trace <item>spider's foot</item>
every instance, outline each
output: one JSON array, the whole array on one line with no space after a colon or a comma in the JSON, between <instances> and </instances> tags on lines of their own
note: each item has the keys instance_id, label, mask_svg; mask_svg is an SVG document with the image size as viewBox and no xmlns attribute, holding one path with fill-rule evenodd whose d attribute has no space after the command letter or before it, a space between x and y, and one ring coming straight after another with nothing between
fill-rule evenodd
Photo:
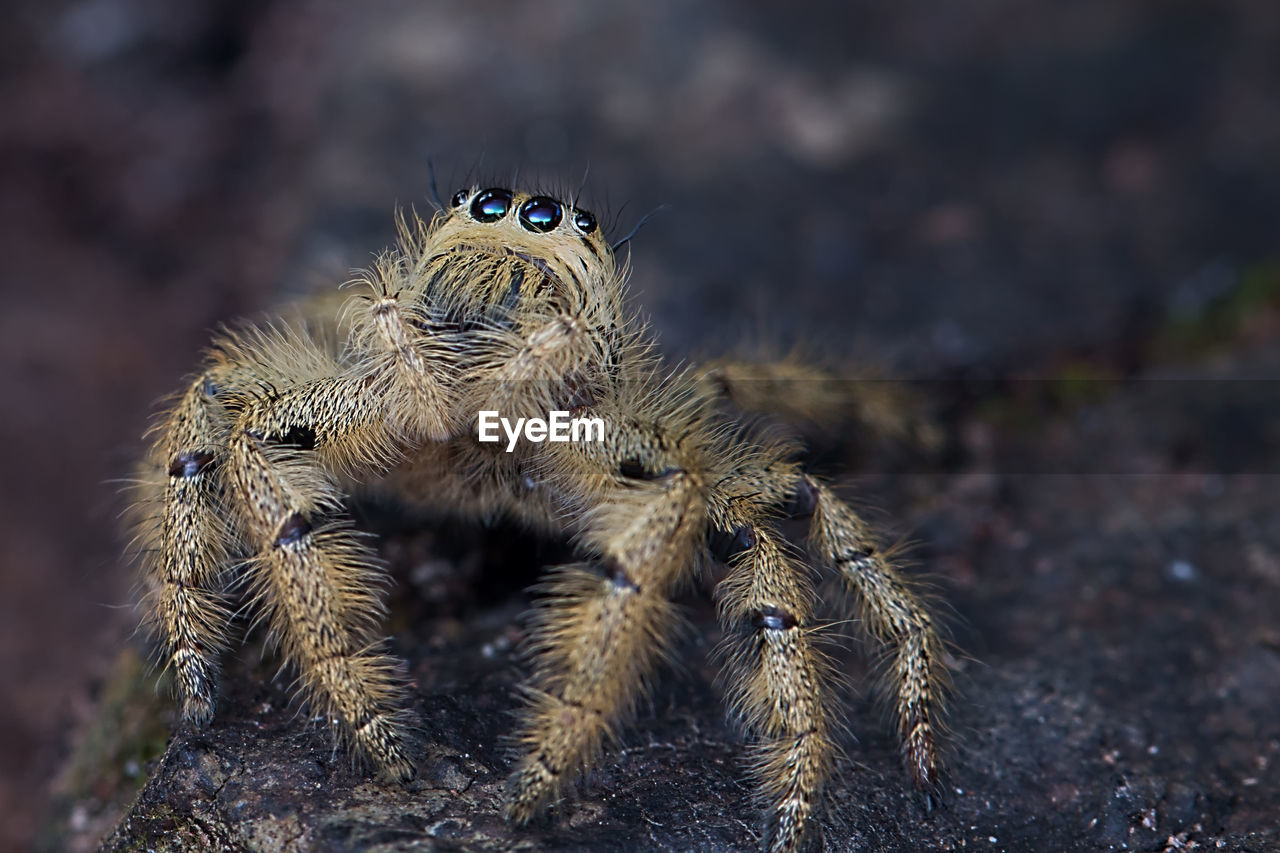
<instances>
[{"instance_id":1,"label":"spider's foot","mask_svg":"<svg viewBox=\"0 0 1280 853\"><path fill-rule=\"evenodd\" d=\"M385 781L396 783L404 783L413 779L417 773L415 765L408 754L402 728L391 719L391 715L378 715L356 730L356 740L378 769L378 775Z\"/></svg>"},{"instance_id":2,"label":"spider's foot","mask_svg":"<svg viewBox=\"0 0 1280 853\"><path fill-rule=\"evenodd\" d=\"M539 760L526 760L518 770L508 780L508 803L506 809L506 814L509 821L518 826L526 825L541 814L556 790L556 779L549 769Z\"/></svg>"},{"instance_id":3,"label":"spider's foot","mask_svg":"<svg viewBox=\"0 0 1280 853\"><path fill-rule=\"evenodd\" d=\"M914 736L909 738L904 750L904 757L910 775L915 788L927 797L935 798L939 790L938 762L932 738L926 731L923 735L918 732Z\"/></svg>"},{"instance_id":4,"label":"spider's foot","mask_svg":"<svg viewBox=\"0 0 1280 853\"><path fill-rule=\"evenodd\" d=\"M765 832L765 849L771 853L793 853L810 848L807 815L798 813L795 809L782 808L772 815Z\"/></svg>"},{"instance_id":5,"label":"spider's foot","mask_svg":"<svg viewBox=\"0 0 1280 853\"><path fill-rule=\"evenodd\" d=\"M416 768L406 755L400 755L393 762L380 766L379 777L388 782L402 784L413 780L417 774Z\"/></svg>"},{"instance_id":6,"label":"spider's foot","mask_svg":"<svg viewBox=\"0 0 1280 853\"><path fill-rule=\"evenodd\" d=\"M181 718L184 724L195 729L202 729L207 727L212 721L214 709L214 703L211 697L196 696L186 698L182 701Z\"/></svg>"}]
</instances>

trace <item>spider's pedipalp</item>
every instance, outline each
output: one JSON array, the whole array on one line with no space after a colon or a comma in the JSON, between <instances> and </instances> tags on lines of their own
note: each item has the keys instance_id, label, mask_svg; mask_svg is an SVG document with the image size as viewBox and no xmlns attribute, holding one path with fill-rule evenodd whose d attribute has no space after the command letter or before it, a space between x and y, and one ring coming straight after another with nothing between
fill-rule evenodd
<instances>
[{"instance_id":1,"label":"spider's pedipalp","mask_svg":"<svg viewBox=\"0 0 1280 853\"><path fill-rule=\"evenodd\" d=\"M423 334L428 322L422 298L420 277L411 269L412 258L394 254L382 257L366 276L358 280L372 291L349 301L343 310L343 323L349 326L349 347L355 356L367 359L367 378L362 392L376 399L386 418L389 431L401 442L443 441L461 428L454 415L456 409L447 377L456 370L457 342L448 335ZM408 226L402 223L402 235L409 240Z\"/></svg>"}]
</instances>

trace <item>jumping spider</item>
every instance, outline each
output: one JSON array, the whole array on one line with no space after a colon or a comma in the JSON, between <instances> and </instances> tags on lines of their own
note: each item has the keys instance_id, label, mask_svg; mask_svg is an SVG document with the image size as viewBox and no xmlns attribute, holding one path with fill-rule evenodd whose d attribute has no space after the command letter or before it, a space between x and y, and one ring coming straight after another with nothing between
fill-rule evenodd
<instances>
[{"instance_id":1,"label":"jumping spider","mask_svg":"<svg viewBox=\"0 0 1280 853\"><path fill-rule=\"evenodd\" d=\"M933 788L938 774L935 739L946 675L944 648L934 618L855 512L797 465L791 446L720 414L735 397L734 370L672 372L660 366L642 327L623 310L625 273L593 215L554 198L497 188L459 191L428 223L413 216L400 222L400 244L359 278L339 317L225 333L153 431L139 525L149 590L147 607L188 723L207 724L213 717L219 656L229 644L230 603L226 579L236 566L313 707L334 720L351 748L393 781L415 775L407 738L406 692L395 660L378 648L383 578L375 553L350 523L343 496L370 487L471 517L507 516L537 531L573 536L585 562L554 570L530 625L534 665L519 741L522 753L509 780L507 816L518 825L530 821L600 754L606 740L634 709L678 621L670 599L715 551L730 568L715 590L720 621L735 644L728 658L728 702L753 739L751 770L766 814L767 849L798 850L834 762L836 718L829 666L815 646L817 596L809 572L780 538L775 521L785 515L810 519L814 560L839 578L862 627L888 650L887 671L906 764L917 787ZM528 419L559 409L601 417L608 427L601 442L486 444L476 440L481 409Z\"/></svg>"}]
</instances>

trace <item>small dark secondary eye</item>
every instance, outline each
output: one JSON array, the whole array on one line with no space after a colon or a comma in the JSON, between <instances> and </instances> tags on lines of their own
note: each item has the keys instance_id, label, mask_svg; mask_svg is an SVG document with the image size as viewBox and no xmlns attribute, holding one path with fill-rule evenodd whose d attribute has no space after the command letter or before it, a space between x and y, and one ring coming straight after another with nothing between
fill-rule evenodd
<instances>
[{"instance_id":1,"label":"small dark secondary eye","mask_svg":"<svg viewBox=\"0 0 1280 853\"><path fill-rule=\"evenodd\" d=\"M496 222L504 217L509 210L513 199L512 193L508 190L495 188L482 191L473 200L470 208L472 217L479 222L486 223Z\"/></svg>"},{"instance_id":2,"label":"small dark secondary eye","mask_svg":"<svg viewBox=\"0 0 1280 853\"><path fill-rule=\"evenodd\" d=\"M553 199L541 196L535 196L524 203L521 207L519 213L519 219L523 227L528 230L545 233L555 229L562 219L562 209L560 204Z\"/></svg>"},{"instance_id":3,"label":"small dark secondary eye","mask_svg":"<svg viewBox=\"0 0 1280 853\"><path fill-rule=\"evenodd\" d=\"M469 199L469 192L466 190L458 190L452 197L450 203L452 207L460 207Z\"/></svg>"},{"instance_id":4,"label":"small dark secondary eye","mask_svg":"<svg viewBox=\"0 0 1280 853\"><path fill-rule=\"evenodd\" d=\"M575 210L573 221L575 226L584 234L589 234L595 231L598 223L594 215L589 212L581 210Z\"/></svg>"}]
</instances>

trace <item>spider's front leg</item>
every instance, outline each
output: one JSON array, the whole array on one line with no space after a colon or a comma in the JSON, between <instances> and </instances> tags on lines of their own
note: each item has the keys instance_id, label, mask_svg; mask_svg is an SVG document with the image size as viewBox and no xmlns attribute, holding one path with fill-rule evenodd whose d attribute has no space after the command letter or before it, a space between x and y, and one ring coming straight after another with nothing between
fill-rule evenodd
<instances>
[{"instance_id":1,"label":"spider's front leg","mask_svg":"<svg viewBox=\"0 0 1280 853\"><path fill-rule=\"evenodd\" d=\"M399 271L396 258L385 258L370 281L372 297L352 301L349 316L354 353L343 362L308 338L288 332L254 332L222 342L216 357L228 366L236 381L221 396L234 420L227 432L224 477L246 541L255 588L268 613L272 633L299 671L300 682L315 706L340 720L343 735L387 777L404 780L414 774L405 746L402 684L396 660L374 648L382 605L383 576L372 553L344 515L337 475L359 476L386 470L403 449L449 433L452 412L448 387L441 377L450 360L449 342L413 332L418 304L394 289Z\"/></svg>"},{"instance_id":2,"label":"spider's front leg","mask_svg":"<svg viewBox=\"0 0 1280 853\"><path fill-rule=\"evenodd\" d=\"M591 445L568 445L546 474L559 480L562 488L582 496L586 509L580 523L583 545L600 556L595 568L569 567L559 570L545 587L549 594L536 615L531 639L538 667L529 689L530 703L521 737L525 754L509 781L508 816L517 823L528 822L558 794L568 779L592 763L621 720L629 715L664 650L677 617L669 597L692 570L705 533L704 478L693 457L676 451L658 454L653 449L664 445L644 430L619 427L617 444L598 454L587 449Z\"/></svg>"},{"instance_id":3,"label":"spider's front leg","mask_svg":"<svg viewBox=\"0 0 1280 853\"><path fill-rule=\"evenodd\" d=\"M272 634L299 672L299 679L314 707L340 720L344 737L391 779L408 779L414 769L405 749L402 714L404 691L394 658L375 650L384 580L373 554L343 515L340 491L322 461L328 449L363 432L365 446L379 446L377 413L365 402L364 383L357 377L312 381L284 392L247 396L229 437L226 476L237 493L252 558L250 564L255 589L267 613Z\"/></svg>"}]
</instances>

